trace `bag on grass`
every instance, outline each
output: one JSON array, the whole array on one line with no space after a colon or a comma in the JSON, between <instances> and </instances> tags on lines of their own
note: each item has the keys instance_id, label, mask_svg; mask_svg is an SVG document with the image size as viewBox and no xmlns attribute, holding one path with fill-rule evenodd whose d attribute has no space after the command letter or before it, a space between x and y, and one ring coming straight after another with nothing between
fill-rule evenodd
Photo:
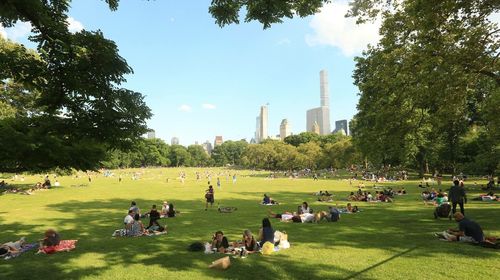
<instances>
[{"instance_id":1,"label":"bag on grass","mask_svg":"<svg viewBox=\"0 0 500 280\"><path fill-rule=\"evenodd\" d=\"M188 247L188 251L196 252L197 251L204 251L205 249L205 247L203 243L199 242L195 242L191 244Z\"/></svg>"},{"instance_id":2,"label":"bag on grass","mask_svg":"<svg viewBox=\"0 0 500 280\"><path fill-rule=\"evenodd\" d=\"M262 247L261 252L264 255L269 255L273 253L274 251L274 244L271 243L267 241L267 242L264 243Z\"/></svg>"},{"instance_id":3,"label":"bag on grass","mask_svg":"<svg viewBox=\"0 0 500 280\"><path fill-rule=\"evenodd\" d=\"M224 270L227 269L231 264L230 259L227 255L226 257L221 258L211 263L212 264L208 267L211 268Z\"/></svg>"}]
</instances>

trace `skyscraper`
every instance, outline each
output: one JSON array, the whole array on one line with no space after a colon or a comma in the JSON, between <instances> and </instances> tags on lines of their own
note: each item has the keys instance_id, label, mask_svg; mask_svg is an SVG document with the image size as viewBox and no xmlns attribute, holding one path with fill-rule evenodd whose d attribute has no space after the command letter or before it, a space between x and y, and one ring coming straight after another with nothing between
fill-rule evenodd
<instances>
[{"instance_id":1,"label":"skyscraper","mask_svg":"<svg viewBox=\"0 0 500 280\"><path fill-rule=\"evenodd\" d=\"M260 122L259 141L260 142L268 138L268 109L267 105L263 105L260 109L260 114L259 118Z\"/></svg>"},{"instance_id":2,"label":"skyscraper","mask_svg":"<svg viewBox=\"0 0 500 280\"><path fill-rule=\"evenodd\" d=\"M317 122L315 121L313 125L312 133L313 132L317 134L320 134L320 128Z\"/></svg>"},{"instance_id":3,"label":"skyscraper","mask_svg":"<svg viewBox=\"0 0 500 280\"><path fill-rule=\"evenodd\" d=\"M205 151L208 155L210 155L212 151L212 144L207 140L206 142L202 144L202 146Z\"/></svg>"},{"instance_id":4,"label":"skyscraper","mask_svg":"<svg viewBox=\"0 0 500 280\"><path fill-rule=\"evenodd\" d=\"M179 138L177 137L172 137L171 140L171 145L179 145Z\"/></svg>"},{"instance_id":5,"label":"skyscraper","mask_svg":"<svg viewBox=\"0 0 500 280\"><path fill-rule=\"evenodd\" d=\"M330 117L329 104L329 95L328 74L326 70L320 70L320 107L308 110L306 114L306 127L307 131L314 132L314 123L317 122L319 129L320 135L327 135L331 133Z\"/></svg>"},{"instance_id":6,"label":"skyscraper","mask_svg":"<svg viewBox=\"0 0 500 280\"><path fill-rule=\"evenodd\" d=\"M214 147L222 144L223 143L223 139L222 136L216 136L214 142Z\"/></svg>"},{"instance_id":7,"label":"skyscraper","mask_svg":"<svg viewBox=\"0 0 500 280\"><path fill-rule=\"evenodd\" d=\"M340 120L335 122L335 130L333 132L335 133L340 131L343 130L343 133L346 135L348 135L348 124L347 120Z\"/></svg>"},{"instance_id":8,"label":"skyscraper","mask_svg":"<svg viewBox=\"0 0 500 280\"><path fill-rule=\"evenodd\" d=\"M283 119L280 126L280 139L283 141L287 136L291 135L291 126L287 119Z\"/></svg>"},{"instance_id":9,"label":"skyscraper","mask_svg":"<svg viewBox=\"0 0 500 280\"><path fill-rule=\"evenodd\" d=\"M260 116L257 116L256 119L256 129L254 138L256 143L260 142Z\"/></svg>"}]
</instances>

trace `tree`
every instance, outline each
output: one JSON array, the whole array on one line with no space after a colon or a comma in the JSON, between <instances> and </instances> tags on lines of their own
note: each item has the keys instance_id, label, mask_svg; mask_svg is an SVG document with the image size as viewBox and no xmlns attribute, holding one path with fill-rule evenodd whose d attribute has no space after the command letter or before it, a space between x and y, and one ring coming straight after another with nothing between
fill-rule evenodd
<instances>
[{"instance_id":1,"label":"tree","mask_svg":"<svg viewBox=\"0 0 500 280\"><path fill-rule=\"evenodd\" d=\"M473 126L483 126L487 127L486 136L494 132L490 128L499 126L498 119L487 112L488 104L494 103L499 93L500 79L498 56L500 41L498 26L490 21L488 16L500 8L499 1L472 0L468 1L446 0L436 2L415 0L399 1L355 0L352 5L351 15L362 21L371 19L378 14L382 14L383 22L380 32L383 37L378 45L370 48L361 57L356 58L355 83L361 92L355 124L352 130L355 143L371 161L383 164L401 164L417 167L422 175L430 161L446 170L456 172L460 155L460 138ZM499 142L493 137L488 137L492 140L488 145L495 147Z\"/></svg>"},{"instance_id":2,"label":"tree","mask_svg":"<svg viewBox=\"0 0 500 280\"><path fill-rule=\"evenodd\" d=\"M145 120L151 117L151 112L144 102L142 94L118 87L125 81L124 75L132 73L131 69L123 58L118 55L118 49L114 42L105 38L101 32L82 31L73 34L69 32L66 20L70 1L57 0L53 1L27 0L13 1L9 0L0 2L0 22L5 26L11 26L18 20L30 22L33 28L34 35L29 39L38 44L36 51L27 49L22 45L0 38L0 133L4 136L0 140L0 170L13 172L24 171L43 171L57 167L61 169L75 168L85 170L97 168L106 156L106 150L129 147L147 130ZM117 1L109 0L110 8L116 8Z\"/></svg>"},{"instance_id":3,"label":"tree","mask_svg":"<svg viewBox=\"0 0 500 280\"><path fill-rule=\"evenodd\" d=\"M209 11L216 20L217 24L222 27L231 24L237 24L240 22L239 15L242 9L246 11L245 22L256 20L263 24L264 29L268 28L273 24L282 22L284 18L293 18L294 16L305 17L315 14L325 3L329 3L331 0L282 0L278 1L260 0L212 0L212 1Z\"/></svg>"},{"instance_id":4,"label":"tree","mask_svg":"<svg viewBox=\"0 0 500 280\"><path fill-rule=\"evenodd\" d=\"M170 150L170 154L169 158L171 162L172 166L178 167L181 166L190 166L191 164L191 156L186 147L179 145L172 145Z\"/></svg>"},{"instance_id":5,"label":"tree","mask_svg":"<svg viewBox=\"0 0 500 280\"><path fill-rule=\"evenodd\" d=\"M310 169L315 170L321 167L324 167L323 163L324 157L323 151L318 143L314 142L306 142L308 143L300 144L297 150L303 157L302 156L303 164L304 166Z\"/></svg>"},{"instance_id":6,"label":"tree","mask_svg":"<svg viewBox=\"0 0 500 280\"><path fill-rule=\"evenodd\" d=\"M187 149L191 157L191 166L201 167L202 166L209 166L210 164L210 158L206 151L204 150L202 146L198 145L189 145Z\"/></svg>"}]
</instances>

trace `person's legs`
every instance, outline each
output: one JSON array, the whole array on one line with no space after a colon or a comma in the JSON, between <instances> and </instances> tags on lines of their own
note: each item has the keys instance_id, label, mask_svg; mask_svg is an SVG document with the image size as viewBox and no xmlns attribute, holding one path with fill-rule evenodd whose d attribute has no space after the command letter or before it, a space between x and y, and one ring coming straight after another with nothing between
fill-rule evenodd
<instances>
[{"instance_id":1,"label":"person's legs","mask_svg":"<svg viewBox=\"0 0 500 280\"><path fill-rule=\"evenodd\" d=\"M452 214L455 214L456 210L457 202L456 201L452 201Z\"/></svg>"},{"instance_id":2,"label":"person's legs","mask_svg":"<svg viewBox=\"0 0 500 280\"><path fill-rule=\"evenodd\" d=\"M462 200L460 203L459 201L460 211L463 215L465 215L464 212L464 203Z\"/></svg>"}]
</instances>

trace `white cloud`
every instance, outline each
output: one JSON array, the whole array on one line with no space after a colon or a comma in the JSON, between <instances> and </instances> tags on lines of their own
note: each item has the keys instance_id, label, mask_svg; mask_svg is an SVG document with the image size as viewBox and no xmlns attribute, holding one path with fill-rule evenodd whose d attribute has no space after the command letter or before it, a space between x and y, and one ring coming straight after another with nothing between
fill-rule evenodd
<instances>
[{"instance_id":1,"label":"white cloud","mask_svg":"<svg viewBox=\"0 0 500 280\"><path fill-rule=\"evenodd\" d=\"M192 110L191 106L184 104L182 105L178 108L179 111L186 112L191 112Z\"/></svg>"},{"instance_id":2,"label":"white cloud","mask_svg":"<svg viewBox=\"0 0 500 280\"><path fill-rule=\"evenodd\" d=\"M341 50L344 55L349 56L353 56L359 54L370 44L374 45L378 42L380 37L378 31L381 24L380 17L373 22L369 22L358 26L355 18L346 18L345 15L349 9L348 3L344 1L339 2L331 3L324 6L319 13L314 16L310 23L310 27L314 30L314 35L306 34L306 42L309 46L326 45L337 47Z\"/></svg>"},{"instance_id":3,"label":"white cloud","mask_svg":"<svg viewBox=\"0 0 500 280\"><path fill-rule=\"evenodd\" d=\"M71 17L68 17L66 21L68 25L68 28L69 32L74 33L78 32L84 29L84 27L82 23Z\"/></svg>"},{"instance_id":4,"label":"white cloud","mask_svg":"<svg viewBox=\"0 0 500 280\"><path fill-rule=\"evenodd\" d=\"M210 110L216 109L216 106L212 104L204 103L206 104L202 104L202 108Z\"/></svg>"},{"instance_id":5,"label":"white cloud","mask_svg":"<svg viewBox=\"0 0 500 280\"><path fill-rule=\"evenodd\" d=\"M31 32L32 27L30 23L28 22L23 22L19 21L12 27L6 28L4 29L5 37L6 37L14 41L17 41L22 38L27 38Z\"/></svg>"}]
</instances>

